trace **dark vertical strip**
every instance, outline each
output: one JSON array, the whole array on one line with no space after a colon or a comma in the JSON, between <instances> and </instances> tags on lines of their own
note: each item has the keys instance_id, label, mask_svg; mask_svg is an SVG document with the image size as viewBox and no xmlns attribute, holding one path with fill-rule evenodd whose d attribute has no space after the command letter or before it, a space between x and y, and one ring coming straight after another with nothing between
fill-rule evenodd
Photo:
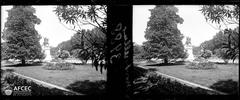
<instances>
[{"instance_id":1,"label":"dark vertical strip","mask_svg":"<svg viewBox=\"0 0 240 100\"><path fill-rule=\"evenodd\" d=\"M130 71L133 66L132 61L132 6L130 5L109 5L108 8L108 23L107 44L107 58L106 56L107 64L107 88L108 96L113 99L116 98L121 99L125 99L129 98L131 89L131 81L132 83L129 73L132 71Z\"/></svg>"}]
</instances>

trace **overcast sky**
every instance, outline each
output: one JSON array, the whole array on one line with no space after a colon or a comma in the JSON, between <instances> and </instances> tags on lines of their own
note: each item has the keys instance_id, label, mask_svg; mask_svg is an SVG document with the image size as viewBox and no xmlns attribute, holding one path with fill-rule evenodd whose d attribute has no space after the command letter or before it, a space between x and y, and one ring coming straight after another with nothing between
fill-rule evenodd
<instances>
[{"instance_id":1,"label":"overcast sky","mask_svg":"<svg viewBox=\"0 0 240 100\"><path fill-rule=\"evenodd\" d=\"M182 6L176 6L179 10L178 14L184 19L184 20L183 24L179 25L178 26L181 32L184 36L188 36L192 38L192 44L197 46L203 41L211 39L218 31L212 27L205 21L204 17L199 10L201 8L198 6L193 6L195 5L188 6L184 6L180 5ZM36 14L41 20L42 21L40 25L36 25L36 29L38 33L45 37L49 38L49 42L50 46L56 46L63 41L69 40L74 33L74 31L71 31L67 29L61 24L60 23L57 17L53 11L56 6L33 6L36 10ZM155 6L149 6L139 5L137 6L133 6L133 41L137 43L138 44L142 44L143 41L145 41L144 35L145 33L144 32L146 28L147 22L149 20L150 14L149 9L151 9ZM13 8L12 7L12 6L2 6L1 17L1 32L3 29L5 21L6 23L7 14L6 10ZM85 26L87 27L83 27L83 28L92 29L88 26ZM42 44L42 39L41 42Z\"/></svg>"}]
</instances>

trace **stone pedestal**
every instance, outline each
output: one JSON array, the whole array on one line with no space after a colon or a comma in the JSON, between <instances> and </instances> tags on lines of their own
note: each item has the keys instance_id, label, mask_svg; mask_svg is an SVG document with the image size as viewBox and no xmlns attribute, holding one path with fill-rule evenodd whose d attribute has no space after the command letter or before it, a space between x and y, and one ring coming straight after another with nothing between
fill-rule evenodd
<instances>
[{"instance_id":1,"label":"stone pedestal","mask_svg":"<svg viewBox=\"0 0 240 100\"><path fill-rule=\"evenodd\" d=\"M186 48L188 55L187 59L185 60L188 61L193 61L194 60L194 56L192 50L192 46L187 46L184 48Z\"/></svg>"},{"instance_id":2,"label":"stone pedestal","mask_svg":"<svg viewBox=\"0 0 240 100\"><path fill-rule=\"evenodd\" d=\"M46 58L42 61L49 62L53 59L52 58L50 54L50 47L44 47L43 49L46 57L44 57Z\"/></svg>"}]
</instances>

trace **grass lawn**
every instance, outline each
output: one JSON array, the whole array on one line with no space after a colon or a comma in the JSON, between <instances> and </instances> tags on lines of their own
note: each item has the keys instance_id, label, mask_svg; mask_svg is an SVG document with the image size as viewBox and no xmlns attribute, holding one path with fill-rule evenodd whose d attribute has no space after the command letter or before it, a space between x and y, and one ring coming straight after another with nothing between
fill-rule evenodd
<instances>
[{"instance_id":1,"label":"grass lawn","mask_svg":"<svg viewBox=\"0 0 240 100\"><path fill-rule=\"evenodd\" d=\"M60 86L65 87L70 86L68 85L73 84L80 81L84 81L88 80L91 81L106 80L106 71L104 70L102 75L100 72L101 71L96 71L96 69L91 66L93 65L75 65L75 69L71 70L48 70L41 68L44 66L39 65L37 66L27 66L9 67L14 69L14 71L20 74L34 78L40 80L50 83Z\"/></svg>"},{"instance_id":2,"label":"grass lawn","mask_svg":"<svg viewBox=\"0 0 240 100\"><path fill-rule=\"evenodd\" d=\"M188 69L184 66L186 65L181 65L163 66L146 66L144 67L151 68L155 68L160 72L169 75L182 79L195 83L197 83L201 85L209 87L215 83L216 83L219 81L224 81L231 79L234 81L239 81L239 69L238 64L226 64L228 65L222 64L217 64L218 68L217 69L205 70L198 70Z\"/></svg>"}]
</instances>

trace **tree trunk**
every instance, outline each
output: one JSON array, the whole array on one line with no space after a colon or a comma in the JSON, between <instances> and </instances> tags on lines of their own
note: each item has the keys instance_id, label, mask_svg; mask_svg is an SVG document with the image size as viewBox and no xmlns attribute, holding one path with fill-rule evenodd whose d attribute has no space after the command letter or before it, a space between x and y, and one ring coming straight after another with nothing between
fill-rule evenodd
<instances>
[{"instance_id":1,"label":"tree trunk","mask_svg":"<svg viewBox=\"0 0 240 100\"><path fill-rule=\"evenodd\" d=\"M23 59L21 61L23 66L24 64L25 66L25 59Z\"/></svg>"},{"instance_id":2,"label":"tree trunk","mask_svg":"<svg viewBox=\"0 0 240 100\"><path fill-rule=\"evenodd\" d=\"M164 58L164 64L168 64L168 58Z\"/></svg>"}]
</instances>

